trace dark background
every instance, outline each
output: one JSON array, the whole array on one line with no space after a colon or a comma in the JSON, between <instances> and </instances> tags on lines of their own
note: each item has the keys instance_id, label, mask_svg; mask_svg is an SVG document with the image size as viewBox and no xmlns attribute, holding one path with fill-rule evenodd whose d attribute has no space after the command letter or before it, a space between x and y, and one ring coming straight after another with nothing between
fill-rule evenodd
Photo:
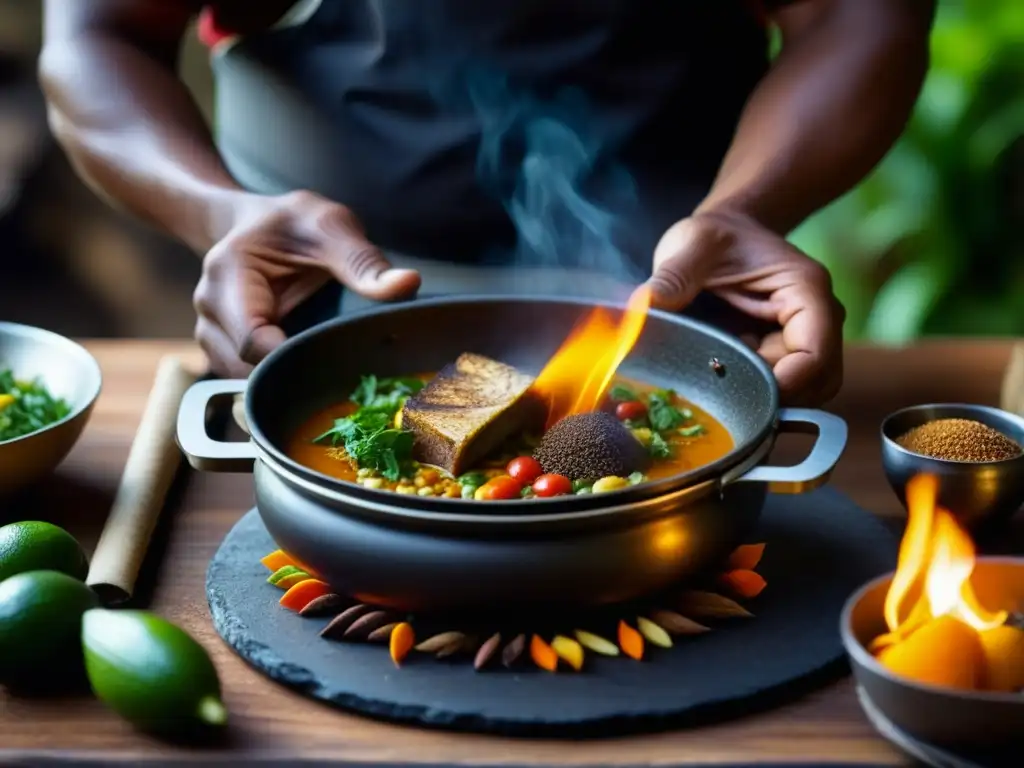
<instances>
[{"instance_id":1,"label":"dark background","mask_svg":"<svg viewBox=\"0 0 1024 768\"><path fill-rule=\"evenodd\" d=\"M899 344L923 335L1024 335L1024 54L1024 3L1020 0L942 0L932 43L932 70L907 133L878 169L853 192L802 226L792 240L831 269L838 294L848 310L847 337ZM0 0L0 319L40 325L74 336L190 336L193 323L190 295L200 270L198 257L109 209L78 182L48 132L34 69L40 36L39 0ZM202 50L191 40L184 53L184 76L207 113L211 87Z\"/></svg>"}]
</instances>

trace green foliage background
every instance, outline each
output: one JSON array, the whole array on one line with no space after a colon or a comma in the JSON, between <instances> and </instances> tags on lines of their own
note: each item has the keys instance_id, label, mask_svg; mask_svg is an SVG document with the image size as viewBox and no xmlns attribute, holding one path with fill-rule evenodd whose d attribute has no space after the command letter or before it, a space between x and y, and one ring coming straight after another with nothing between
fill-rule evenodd
<instances>
[{"instance_id":1,"label":"green foliage background","mask_svg":"<svg viewBox=\"0 0 1024 768\"><path fill-rule=\"evenodd\" d=\"M849 194L812 218L793 234L793 242L826 264L833 274L837 294L848 310L847 337L897 343L925 335L1024 335L1024 19L1024 0L941 0L933 33L931 69L914 115L903 138L870 177Z\"/></svg>"}]
</instances>

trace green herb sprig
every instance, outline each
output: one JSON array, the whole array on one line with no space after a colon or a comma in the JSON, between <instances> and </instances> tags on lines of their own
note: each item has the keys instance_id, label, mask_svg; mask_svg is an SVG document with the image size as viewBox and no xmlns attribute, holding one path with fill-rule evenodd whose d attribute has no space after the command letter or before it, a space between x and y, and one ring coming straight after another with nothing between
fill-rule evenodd
<instances>
[{"instance_id":1,"label":"green herb sprig","mask_svg":"<svg viewBox=\"0 0 1024 768\"><path fill-rule=\"evenodd\" d=\"M648 416L652 429L662 432L677 428L693 417L692 413L689 409L679 408L672 403L676 393L671 390L657 390L648 395Z\"/></svg>"},{"instance_id":2,"label":"green herb sprig","mask_svg":"<svg viewBox=\"0 0 1024 768\"><path fill-rule=\"evenodd\" d=\"M36 432L67 417L71 411L71 406L63 399L55 397L40 381L21 381L14 378L13 370L0 368L0 442L17 438Z\"/></svg>"},{"instance_id":3,"label":"green herb sprig","mask_svg":"<svg viewBox=\"0 0 1024 768\"><path fill-rule=\"evenodd\" d=\"M389 480L398 480L412 453L413 436L411 431L394 427L394 419L408 398L421 390L425 382L414 378L379 378L373 375L363 376L349 399L360 407L352 415L336 419L332 428L315 438L314 442L329 442L335 446L342 445L346 453L359 467L373 469Z\"/></svg>"}]
</instances>

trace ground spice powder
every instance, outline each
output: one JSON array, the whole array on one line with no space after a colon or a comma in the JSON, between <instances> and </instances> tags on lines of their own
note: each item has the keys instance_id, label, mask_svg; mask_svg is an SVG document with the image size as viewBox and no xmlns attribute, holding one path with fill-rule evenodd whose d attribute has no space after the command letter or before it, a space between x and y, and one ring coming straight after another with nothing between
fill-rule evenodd
<instances>
[{"instance_id":1,"label":"ground spice powder","mask_svg":"<svg viewBox=\"0 0 1024 768\"><path fill-rule=\"evenodd\" d=\"M991 462L1014 458L1021 455L1023 447L998 431L977 421L966 419L951 418L932 421L914 428L897 438L896 442L905 449L923 455L944 460L968 462Z\"/></svg>"}]
</instances>

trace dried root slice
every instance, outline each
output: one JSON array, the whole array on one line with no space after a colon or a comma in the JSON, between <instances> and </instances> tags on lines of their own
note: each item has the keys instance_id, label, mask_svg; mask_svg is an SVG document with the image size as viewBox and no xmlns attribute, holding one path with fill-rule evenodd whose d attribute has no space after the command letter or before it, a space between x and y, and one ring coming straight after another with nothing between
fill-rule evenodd
<instances>
[{"instance_id":1,"label":"dried root slice","mask_svg":"<svg viewBox=\"0 0 1024 768\"><path fill-rule=\"evenodd\" d=\"M320 636L327 639L341 639L354 622L363 616L372 611L372 607L365 604L357 604L344 611L327 624L321 632Z\"/></svg>"},{"instance_id":2,"label":"dried root slice","mask_svg":"<svg viewBox=\"0 0 1024 768\"><path fill-rule=\"evenodd\" d=\"M752 599L760 595L767 585L766 580L759 574L752 570L737 569L721 574L719 578L720 583L735 594L745 599Z\"/></svg>"},{"instance_id":3,"label":"dried root slice","mask_svg":"<svg viewBox=\"0 0 1024 768\"><path fill-rule=\"evenodd\" d=\"M415 645L415 634L411 625L407 622L401 622L396 624L389 634L389 650L391 658L396 666L400 666L403 661Z\"/></svg>"},{"instance_id":4,"label":"dried root slice","mask_svg":"<svg viewBox=\"0 0 1024 768\"><path fill-rule=\"evenodd\" d=\"M337 610L343 608L348 601L341 595L334 593L330 593L316 598L307 603L299 612L301 616L321 616Z\"/></svg>"},{"instance_id":5,"label":"dried root slice","mask_svg":"<svg viewBox=\"0 0 1024 768\"><path fill-rule=\"evenodd\" d=\"M671 635L682 636L701 634L710 631L710 628L675 612L667 610L658 610L651 613L651 620L661 627Z\"/></svg>"},{"instance_id":6,"label":"dried root slice","mask_svg":"<svg viewBox=\"0 0 1024 768\"><path fill-rule=\"evenodd\" d=\"M390 642L391 635L394 629L398 626L398 622L392 622L377 628L367 634L366 639L369 642L375 642L386 643Z\"/></svg>"},{"instance_id":7,"label":"dried root slice","mask_svg":"<svg viewBox=\"0 0 1024 768\"><path fill-rule=\"evenodd\" d=\"M614 657L620 654L619 647L610 641L592 633L581 630L574 630L575 639L585 648L599 654Z\"/></svg>"},{"instance_id":8,"label":"dried root slice","mask_svg":"<svg viewBox=\"0 0 1024 768\"><path fill-rule=\"evenodd\" d=\"M482 644L475 654L473 664L475 670L480 671L489 665L498 654L501 646L501 637L500 633L495 633Z\"/></svg>"},{"instance_id":9,"label":"dried root slice","mask_svg":"<svg viewBox=\"0 0 1024 768\"><path fill-rule=\"evenodd\" d=\"M457 647L465 640L465 636L462 632L450 631L438 634L427 638L415 646L416 651L435 654L444 650L453 645Z\"/></svg>"},{"instance_id":10,"label":"dried root slice","mask_svg":"<svg viewBox=\"0 0 1024 768\"><path fill-rule=\"evenodd\" d=\"M435 657L439 659L443 659L454 655L461 652L471 652L475 650L477 641L476 637L469 635L465 635L460 641L454 641L450 644L442 648L435 653Z\"/></svg>"},{"instance_id":11,"label":"dried root slice","mask_svg":"<svg viewBox=\"0 0 1024 768\"><path fill-rule=\"evenodd\" d=\"M642 660L644 653L644 640L642 635L635 629L630 626L624 621L620 621L618 627L618 634L619 646L626 655L638 661Z\"/></svg>"},{"instance_id":12,"label":"dried root slice","mask_svg":"<svg viewBox=\"0 0 1024 768\"><path fill-rule=\"evenodd\" d=\"M356 619L343 634L344 639L364 639L373 631L391 622L393 618L391 614L386 611L380 610L375 610Z\"/></svg>"},{"instance_id":13,"label":"dried root slice","mask_svg":"<svg viewBox=\"0 0 1024 768\"><path fill-rule=\"evenodd\" d=\"M663 627L651 620L644 617L637 617L637 626L640 633L647 641L656 646L663 648L672 648L673 644L670 636Z\"/></svg>"},{"instance_id":14,"label":"dried root slice","mask_svg":"<svg viewBox=\"0 0 1024 768\"><path fill-rule=\"evenodd\" d=\"M507 644L502 652L502 664L507 668L511 668L520 658L525 651L526 643L526 638L524 634L520 634Z\"/></svg>"},{"instance_id":15,"label":"dried root slice","mask_svg":"<svg viewBox=\"0 0 1024 768\"><path fill-rule=\"evenodd\" d=\"M539 636L535 634L531 637L530 646L530 655L535 664L542 669L554 673L557 669L559 657L555 650Z\"/></svg>"},{"instance_id":16,"label":"dried root slice","mask_svg":"<svg viewBox=\"0 0 1024 768\"><path fill-rule=\"evenodd\" d=\"M583 648L580 643L573 639L565 636L559 635L552 640L550 646L559 658L576 671L580 671L583 665L585 656Z\"/></svg>"},{"instance_id":17,"label":"dried root slice","mask_svg":"<svg viewBox=\"0 0 1024 768\"><path fill-rule=\"evenodd\" d=\"M681 613L694 618L724 619L729 618L751 618L753 614L734 600L715 593L702 591L687 591L681 595L678 606Z\"/></svg>"},{"instance_id":18,"label":"dried root slice","mask_svg":"<svg viewBox=\"0 0 1024 768\"><path fill-rule=\"evenodd\" d=\"M754 570L760 562L763 556L765 549L765 543L750 544L742 545L732 552L728 560L726 566L726 570L733 570L737 569L750 570Z\"/></svg>"}]
</instances>

